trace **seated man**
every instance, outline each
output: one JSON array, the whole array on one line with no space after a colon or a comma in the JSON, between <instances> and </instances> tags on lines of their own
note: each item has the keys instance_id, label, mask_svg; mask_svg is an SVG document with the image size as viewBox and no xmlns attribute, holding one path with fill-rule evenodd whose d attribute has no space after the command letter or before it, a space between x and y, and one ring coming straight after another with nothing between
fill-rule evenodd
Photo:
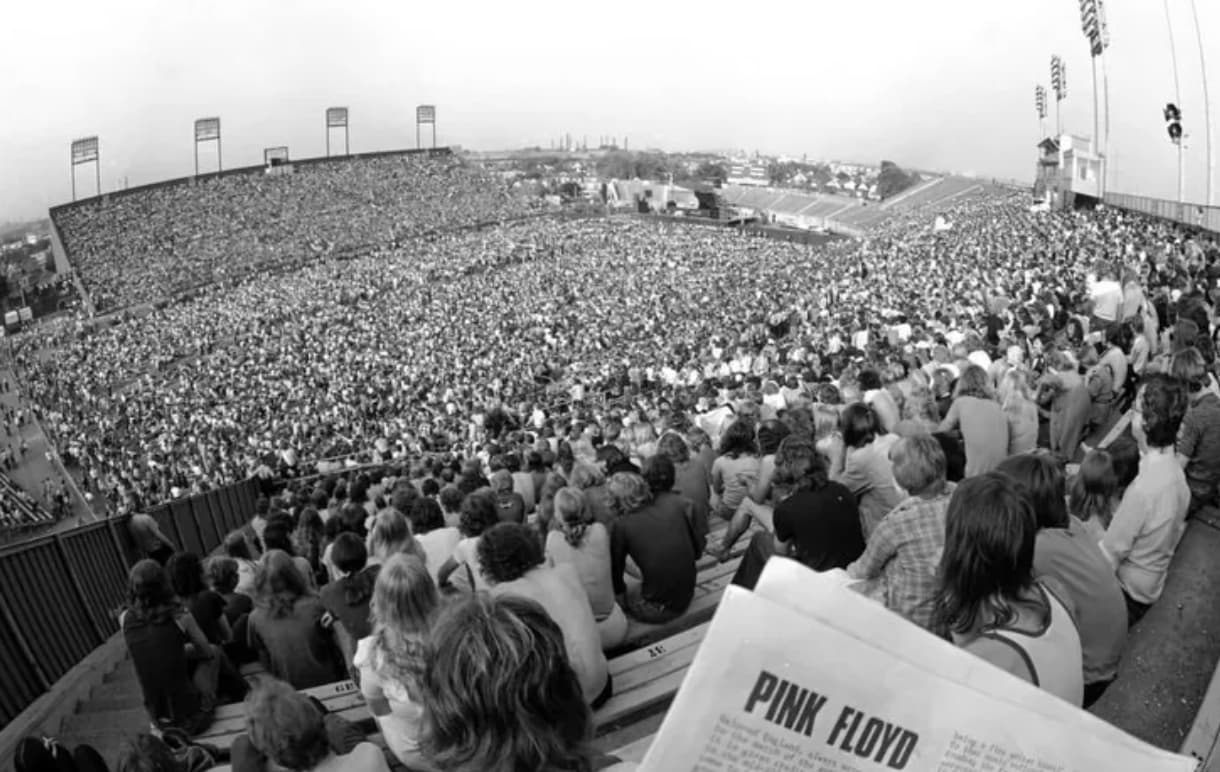
<instances>
[{"instance_id":1,"label":"seated man","mask_svg":"<svg viewBox=\"0 0 1220 772\"><path fill-rule=\"evenodd\" d=\"M1129 625L1134 625L1161 595L1170 563L1185 529L1185 519L1190 501L1190 488L1175 455L1175 442L1187 408L1187 391L1180 381L1159 374L1149 377L1137 397L1132 429L1142 454L1137 477L1126 490L1101 543L1101 547L1114 566L1127 603Z\"/></svg>"},{"instance_id":2,"label":"seated man","mask_svg":"<svg viewBox=\"0 0 1220 772\"><path fill-rule=\"evenodd\" d=\"M945 538L945 514L955 485L946 481L946 457L939 441L930 435L924 434L900 439L890 452L895 481L909 495L884 517L869 539L863 554L846 569L850 577L863 580L853 588L877 600L921 627L930 628L933 599L938 588L937 575Z\"/></svg>"},{"instance_id":3,"label":"seated man","mask_svg":"<svg viewBox=\"0 0 1220 772\"><path fill-rule=\"evenodd\" d=\"M607 484L617 516L611 527L611 579L620 604L630 616L647 623L663 623L676 618L686 611L693 597L696 574L695 561L699 550L694 528L687 516L688 502L680 496L656 500L645 480L637 474L622 472L612 476ZM629 556L642 574L640 583L629 582L623 578Z\"/></svg>"}]
</instances>

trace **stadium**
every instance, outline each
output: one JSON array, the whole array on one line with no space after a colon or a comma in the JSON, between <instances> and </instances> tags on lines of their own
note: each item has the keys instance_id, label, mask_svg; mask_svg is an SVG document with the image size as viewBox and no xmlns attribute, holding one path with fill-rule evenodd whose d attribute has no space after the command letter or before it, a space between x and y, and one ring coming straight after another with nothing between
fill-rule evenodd
<instances>
[{"instance_id":1,"label":"stadium","mask_svg":"<svg viewBox=\"0 0 1220 772\"><path fill-rule=\"evenodd\" d=\"M69 148L72 199L49 207L46 236L12 248L49 277L8 305L0 398L6 438L0 476L0 764L26 770L393 770L1220 769L1220 608L1220 370L1220 207L1196 199L1111 191L1108 100L1091 134L1046 127L1047 91L1035 90L1040 141L1025 148L1034 183L942 171L739 153L632 151L613 138L494 153L435 144L444 104L414 108L415 147L351 152L347 107L325 107L326 155L295 159L284 145L263 148L263 163L223 169L219 116L193 122L194 174L103 190L103 136L78 137ZM1101 0L1081 0L1081 21L1093 60L1109 48ZM1181 110L1164 113L1180 158ZM1064 63L1055 56L1052 88L1063 91Z\"/></svg>"}]
</instances>

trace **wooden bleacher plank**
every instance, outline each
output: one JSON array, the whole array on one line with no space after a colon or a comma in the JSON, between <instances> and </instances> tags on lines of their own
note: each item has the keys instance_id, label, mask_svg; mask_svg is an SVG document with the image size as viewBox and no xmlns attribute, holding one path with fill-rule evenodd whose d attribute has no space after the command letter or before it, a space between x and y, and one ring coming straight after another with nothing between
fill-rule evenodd
<instances>
[{"instance_id":1,"label":"wooden bleacher plank","mask_svg":"<svg viewBox=\"0 0 1220 772\"><path fill-rule=\"evenodd\" d=\"M348 706L354 696L358 701L360 697L359 687L352 681L348 680L311 688L299 691L303 695L315 697L330 709L334 706L342 709ZM214 721L220 721L237 716L244 716L244 704L239 702L221 705L217 707L214 716Z\"/></svg>"},{"instance_id":2,"label":"wooden bleacher plank","mask_svg":"<svg viewBox=\"0 0 1220 772\"><path fill-rule=\"evenodd\" d=\"M655 735L649 735L634 742L613 751L613 755L625 762L629 762L637 764L641 764L643 759L655 738Z\"/></svg>"}]
</instances>

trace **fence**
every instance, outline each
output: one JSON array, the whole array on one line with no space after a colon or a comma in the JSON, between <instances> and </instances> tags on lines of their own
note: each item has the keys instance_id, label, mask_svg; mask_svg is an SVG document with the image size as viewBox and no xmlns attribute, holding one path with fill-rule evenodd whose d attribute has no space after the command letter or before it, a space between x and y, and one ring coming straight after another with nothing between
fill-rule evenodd
<instances>
[{"instance_id":1,"label":"fence","mask_svg":"<svg viewBox=\"0 0 1220 772\"><path fill-rule=\"evenodd\" d=\"M1220 207L1178 202L1129 194L1115 193L1107 193L1102 197L1105 204L1157 217L1188 226L1220 233Z\"/></svg>"},{"instance_id":2,"label":"fence","mask_svg":"<svg viewBox=\"0 0 1220 772\"><path fill-rule=\"evenodd\" d=\"M0 726L8 724L67 672L118 630L118 613L126 600L128 568L140 557L124 518L97 522L60 533L46 535L0 550L0 661ZM163 531L182 548L204 556L220 545L226 533L245 524L254 511L258 483L247 481L162 505L150 511Z\"/></svg>"}]
</instances>

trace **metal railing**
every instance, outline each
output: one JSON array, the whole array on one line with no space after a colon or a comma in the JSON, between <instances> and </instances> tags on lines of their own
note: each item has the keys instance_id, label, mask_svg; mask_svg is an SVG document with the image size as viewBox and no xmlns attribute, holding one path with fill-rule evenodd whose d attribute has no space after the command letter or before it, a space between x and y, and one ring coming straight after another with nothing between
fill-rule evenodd
<instances>
[{"instance_id":1,"label":"metal railing","mask_svg":"<svg viewBox=\"0 0 1220 772\"><path fill-rule=\"evenodd\" d=\"M1220 207L1189 203L1184 203L1130 194L1116 193L1104 193L1103 200L1105 204L1149 215L1191 227L1201 228L1213 232L1220 232Z\"/></svg>"},{"instance_id":2,"label":"metal railing","mask_svg":"<svg viewBox=\"0 0 1220 772\"><path fill-rule=\"evenodd\" d=\"M46 535L0 549L0 652L0 726L8 724L82 660L118 630L118 613L126 600L129 568L141 556L127 528L127 517L91 523L65 532ZM244 525L255 510L257 482L250 480L156 507L150 512L164 532L181 548L204 556L220 545L227 533Z\"/></svg>"}]
</instances>

